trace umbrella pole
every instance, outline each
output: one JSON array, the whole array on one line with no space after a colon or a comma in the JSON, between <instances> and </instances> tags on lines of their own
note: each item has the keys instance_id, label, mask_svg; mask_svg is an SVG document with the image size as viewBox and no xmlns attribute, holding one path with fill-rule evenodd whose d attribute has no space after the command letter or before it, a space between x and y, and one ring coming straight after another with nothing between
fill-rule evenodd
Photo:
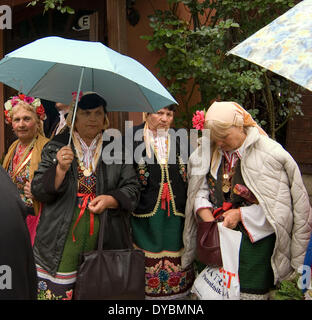
<instances>
[{"instance_id":1,"label":"umbrella pole","mask_svg":"<svg viewBox=\"0 0 312 320\"><path fill-rule=\"evenodd\" d=\"M69 141L68 142L68 146L70 146L72 138L73 131L77 108L79 97L80 94L82 81L85 68L86 67L82 67L80 78L79 82L78 89L76 97L75 104L74 108L72 121L71 125Z\"/></svg>"}]
</instances>

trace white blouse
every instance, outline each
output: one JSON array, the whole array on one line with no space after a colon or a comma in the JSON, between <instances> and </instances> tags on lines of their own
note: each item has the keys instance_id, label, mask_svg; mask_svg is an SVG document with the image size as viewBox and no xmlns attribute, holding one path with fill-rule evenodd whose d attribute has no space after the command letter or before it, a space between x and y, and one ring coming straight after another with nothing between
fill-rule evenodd
<instances>
[{"instance_id":1,"label":"white blouse","mask_svg":"<svg viewBox=\"0 0 312 320\"><path fill-rule=\"evenodd\" d=\"M91 170L90 171L96 172L95 171L98 158L98 154L100 145L99 144L101 140L102 134L100 133L94 138L89 147L79 135L77 131L74 131L74 134L78 140L80 144L81 150L79 153L77 149L77 156L79 160L83 162L84 167Z\"/></svg>"},{"instance_id":2,"label":"white blouse","mask_svg":"<svg viewBox=\"0 0 312 320\"><path fill-rule=\"evenodd\" d=\"M156 152L157 158L157 159L161 164L165 164L167 160L168 154L168 140L169 136L168 131L163 131L163 133L160 129L155 137L152 132L153 131L148 130L148 134L150 135L151 145Z\"/></svg>"},{"instance_id":3,"label":"white blouse","mask_svg":"<svg viewBox=\"0 0 312 320\"><path fill-rule=\"evenodd\" d=\"M248 234L249 238L251 242L255 242L262 239L271 234L274 233L274 229L267 220L261 206L257 204L253 204L246 207L240 207L241 213L241 221L245 228ZM194 205L194 209L195 215L199 209L206 208L212 208L213 206L209 199L209 193L207 179L204 180L199 190L196 195ZM242 158L244 154L244 144L237 150L232 152L237 152L239 158ZM217 172L220 166L221 160L217 167ZM223 154L221 150L219 151Z\"/></svg>"}]
</instances>

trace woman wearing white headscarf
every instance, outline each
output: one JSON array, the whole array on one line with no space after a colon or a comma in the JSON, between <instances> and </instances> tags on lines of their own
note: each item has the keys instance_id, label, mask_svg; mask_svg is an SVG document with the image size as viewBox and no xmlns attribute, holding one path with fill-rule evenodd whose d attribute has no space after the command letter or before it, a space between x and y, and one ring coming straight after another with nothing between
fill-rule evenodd
<instances>
[{"instance_id":1,"label":"woman wearing white headscarf","mask_svg":"<svg viewBox=\"0 0 312 320\"><path fill-rule=\"evenodd\" d=\"M241 231L242 237L239 260L239 274L241 293L241 299L268 299L269 290L282 280L291 276L303 262L312 227L312 213L307 193L302 181L301 174L295 161L285 149L275 141L269 138L266 134L256 123L248 112L235 102L214 102L206 112L204 128L210 129L210 147L200 145L190 157L188 174L189 178L188 197L186 207L186 218L183 238L185 249L182 259L182 267L188 267L196 257L196 239L197 229L196 218L206 221L214 220L212 213L216 209L222 206L223 202L232 202L232 208L224 213L224 226ZM249 201L237 194L234 185L239 185L248 190L254 200Z\"/></svg>"}]
</instances>

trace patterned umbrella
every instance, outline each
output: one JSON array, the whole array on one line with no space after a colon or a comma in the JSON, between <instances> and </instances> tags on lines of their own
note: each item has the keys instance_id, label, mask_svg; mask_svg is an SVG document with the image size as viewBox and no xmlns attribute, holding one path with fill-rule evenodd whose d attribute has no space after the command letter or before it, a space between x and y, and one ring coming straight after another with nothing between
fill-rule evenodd
<instances>
[{"instance_id":1,"label":"patterned umbrella","mask_svg":"<svg viewBox=\"0 0 312 320\"><path fill-rule=\"evenodd\" d=\"M312 91L312 0L306 0L301 2L266 26L245 40L228 52L228 54L236 55L276 73Z\"/></svg>"}]
</instances>

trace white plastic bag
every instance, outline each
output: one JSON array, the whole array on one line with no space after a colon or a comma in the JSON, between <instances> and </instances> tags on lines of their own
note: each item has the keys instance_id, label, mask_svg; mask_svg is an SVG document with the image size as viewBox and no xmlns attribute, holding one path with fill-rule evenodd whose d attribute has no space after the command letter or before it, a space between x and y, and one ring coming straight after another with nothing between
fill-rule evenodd
<instances>
[{"instance_id":1,"label":"white plastic bag","mask_svg":"<svg viewBox=\"0 0 312 320\"><path fill-rule=\"evenodd\" d=\"M240 296L240 287L238 274L239 264L239 253L241 240L242 236L241 232L230 229L223 226L221 221L218 226L220 240L221 256L222 254L223 267L217 268L207 266L198 276L195 280L192 288L192 292L195 293L200 300L239 300Z\"/></svg>"}]
</instances>

